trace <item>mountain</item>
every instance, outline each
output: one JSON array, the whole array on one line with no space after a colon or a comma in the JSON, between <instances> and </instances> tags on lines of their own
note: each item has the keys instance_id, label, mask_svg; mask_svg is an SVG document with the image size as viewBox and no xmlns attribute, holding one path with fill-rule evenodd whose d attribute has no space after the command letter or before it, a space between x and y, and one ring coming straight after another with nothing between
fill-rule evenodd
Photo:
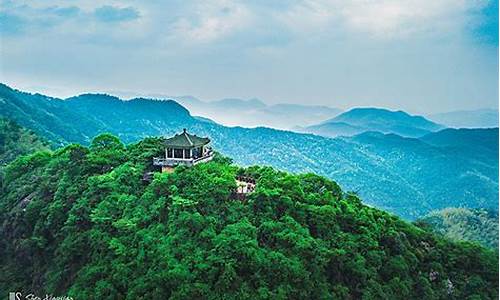
<instances>
[{"instance_id":1,"label":"mountain","mask_svg":"<svg viewBox=\"0 0 500 300\"><path fill-rule=\"evenodd\" d=\"M330 122L326 123L305 127L307 128L297 127L295 131L309 133L313 133L322 136L328 137L349 136L353 136L367 131L367 129L363 127L356 126L345 122Z\"/></svg>"},{"instance_id":2,"label":"mountain","mask_svg":"<svg viewBox=\"0 0 500 300\"><path fill-rule=\"evenodd\" d=\"M14 90L0 83L0 116L13 120L25 127L32 129L40 135L52 141L58 145L62 145L69 142L88 143L95 135L104 132L112 132L127 142L135 141L139 138L151 135L174 134L173 128L177 129L196 121L185 108L173 101L154 101L138 98L127 101L123 101L119 98L103 94L87 94L63 100L42 95L25 93ZM146 127L148 131L143 131Z\"/></svg>"},{"instance_id":3,"label":"mountain","mask_svg":"<svg viewBox=\"0 0 500 300\"><path fill-rule=\"evenodd\" d=\"M482 210L474 210L463 208L447 208L439 211L435 211L420 219L416 223L417 225L430 230L449 239L459 241L466 241L475 242L489 248L498 249L499 242L498 238L499 234L499 221L498 212Z\"/></svg>"},{"instance_id":4,"label":"mountain","mask_svg":"<svg viewBox=\"0 0 500 300\"><path fill-rule=\"evenodd\" d=\"M430 121L421 116L413 116L401 111L391 111L386 109L374 108L355 108L323 122L319 124L304 128L302 131L330 137L343 136L350 136L364 132L373 131L377 131L383 133L393 133L405 137L419 137L424 135L444 128L443 126Z\"/></svg>"},{"instance_id":5,"label":"mountain","mask_svg":"<svg viewBox=\"0 0 500 300\"><path fill-rule=\"evenodd\" d=\"M497 211L498 199L498 139L491 138L492 148L496 147L497 151L488 151L482 152L480 147L473 156L467 149L459 147L438 147L421 140L412 138L404 138L394 134L385 134L370 132L347 139L352 142L357 143L359 148L369 159L356 160L361 163L357 166L359 170L368 173L362 181L354 180L361 175L344 176L340 179L352 179L351 183L341 182L347 186L356 185L359 189L372 192L372 195L363 195L369 199L377 199L375 205L390 211L395 211L409 218L424 214L433 210L445 208L450 206L476 208L485 208ZM492 131L486 130L485 134L498 135L498 129ZM390 194L399 196L399 201L392 200Z\"/></svg>"},{"instance_id":6,"label":"mountain","mask_svg":"<svg viewBox=\"0 0 500 300\"><path fill-rule=\"evenodd\" d=\"M190 96L173 97L167 96L168 99L173 99L187 108L192 114L207 117L221 124L229 126L233 126L254 127L263 126L280 129L291 129L297 126L307 126L332 117L340 113L339 109L322 106L315 106L291 104L284 104L268 105L258 99L253 99L245 100L233 98L207 102Z\"/></svg>"},{"instance_id":7,"label":"mountain","mask_svg":"<svg viewBox=\"0 0 500 300\"><path fill-rule=\"evenodd\" d=\"M9 163L19 156L29 154L36 151L43 150L48 150L48 142L39 137L31 131L24 128L12 121L6 119L0 118L0 172Z\"/></svg>"},{"instance_id":8,"label":"mountain","mask_svg":"<svg viewBox=\"0 0 500 300\"><path fill-rule=\"evenodd\" d=\"M151 182L143 180L143 173L152 170L151 158L164 152L162 139L150 138L126 146L113 136L106 134L94 138L89 147L71 145L52 152L39 152L18 159L8 166L0 195L0 290L39 295L62 295L76 299L399 299L494 299L498 294L498 253L473 244L451 242L384 212L364 205L357 196L343 192L335 182L313 174L294 175L267 167L241 168L228 163L229 159L218 155L212 162L197 165L191 168L179 167L172 173L155 173ZM257 184L255 190L243 198L235 196L237 174L253 178Z\"/></svg>"},{"instance_id":9,"label":"mountain","mask_svg":"<svg viewBox=\"0 0 500 300\"><path fill-rule=\"evenodd\" d=\"M498 128L463 129L447 129L434 133L429 134L421 138L424 142L444 149L448 152L463 157L468 157L471 167L469 174L471 174L477 170L482 169L485 164L495 170L498 165L499 147L498 143L499 139L499 132ZM491 184L498 184L498 181L495 182ZM476 176L481 176L479 172Z\"/></svg>"},{"instance_id":10,"label":"mountain","mask_svg":"<svg viewBox=\"0 0 500 300\"><path fill-rule=\"evenodd\" d=\"M358 192L367 204L385 209L411 221L432 211L451 206L460 207L498 209L498 153L490 151L478 151L472 157L469 150L455 147L433 145L423 140L376 133L367 133L350 138L330 138L260 127L256 128L227 127L193 117L185 108L172 101L159 101L143 99L128 101L105 95L85 95L64 100L19 92L4 86L0 91L0 116L8 117L59 145L74 142L88 145L93 137L100 133L110 132L128 144L149 136L170 136L186 128L191 132L211 138L215 149L230 157L240 166L268 165L294 173L312 172L334 179L346 190ZM498 140L491 138L489 147L498 149ZM474 144L474 134L470 134L470 143ZM496 134L491 131L485 131L489 134ZM469 143L465 139L462 144Z\"/></svg>"},{"instance_id":11,"label":"mountain","mask_svg":"<svg viewBox=\"0 0 500 300\"><path fill-rule=\"evenodd\" d=\"M429 119L449 127L460 128L484 128L499 127L499 113L497 109L482 109L480 110L466 110L449 112L429 115L428 117Z\"/></svg>"},{"instance_id":12,"label":"mountain","mask_svg":"<svg viewBox=\"0 0 500 300\"><path fill-rule=\"evenodd\" d=\"M499 137L498 128L472 129L454 129L450 128L426 135L420 139L432 145L440 147L446 147L468 151L470 155L479 154L486 152L491 152L498 153L498 143Z\"/></svg>"}]
</instances>

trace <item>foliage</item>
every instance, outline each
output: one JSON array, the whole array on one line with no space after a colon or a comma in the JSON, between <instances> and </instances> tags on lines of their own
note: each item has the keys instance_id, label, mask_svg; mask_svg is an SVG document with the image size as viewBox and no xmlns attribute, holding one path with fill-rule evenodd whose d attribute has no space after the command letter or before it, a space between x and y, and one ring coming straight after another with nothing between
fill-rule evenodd
<instances>
[{"instance_id":1,"label":"foliage","mask_svg":"<svg viewBox=\"0 0 500 300\"><path fill-rule=\"evenodd\" d=\"M9 163L19 156L25 155L40 150L48 150L48 143L40 138L32 132L20 126L14 122L0 117L0 188L4 179L4 169L8 163Z\"/></svg>"},{"instance_id":2,"label":"foliage","mask_svg":"<svg viewBox=\"0 0 500 300\"><path fill-rule=\"evenodd\" d=\"M311 172L334 179L345 189L357 192L368 203L411 220L421 217L433 210L440 209L450 206L475 208L476 207L498 210L498 128L467 131L444 130L419 139L404 138L395 134L367 133L350 138L339 138L333 139L266 128L227 127L193 118L186 109L172 101L159 101L143 99L124 101L108 95L86 94L64 100L20 92L0 84L0 115L11 119L59 145L66 145L73 142L89 145L93 136L105 132L114 134L127 144L152 136L171 135L185 128L194 133L212 138L215 148L241 166L268 165L291 172ZM431 130L438 129L424 121L397 111L397 121ZM365 117L357 115L353 116L349 119Z\"/></svg>"},{"instance_id":3,"label":"foliage","mask_svg":"<svg viewBox=\"0 0 500 300\"><path fill-rule=\"evenodd\" d=\"M40 138L32 132L20 126L14 122L0 117L0 169L19 156L31 153L40 150L48 149L48 143Z\"/></svg>"},{"instance_id":4,"label":"foliage","mask_svg":"<svg viewBox=\"0 0 500 300\"><path fill-rule=\"evenodd\" d=\"M54 152L40 152L19 158L6 168L6 180L0 195L0 260L0 291L27 291L39 294L69 295L77 299L270 299L480 299L496 298L498 294L498 257L496 253L472 244L450 242L384 212L364 205L356 195L343 193L336 183L314 174L294 175L267 167L238 168L219 155L215 161L190 168L177 167L174 173L155 173L152 182L142 181L143 174L151 169L151 158L162 151L161 140L150 138L126 147L111 135L96 137L89 148L77 145L70 145ZM244 200L234 199L235 179L236 174L254 177L257 189Z\"/></svg>"},{"instance_id":5,"label":"foliage","mask_svg":"<svg viewBox=\"0 0 500 300\"><path fill-rule=\"evenodd\" d=\"M420 219L415 223L419 226L426 228L453 240L458 240L476 242L486 247L498 249L499 223L498 212L489 211L478 209L454 208L447 208L439 211L435 211Z\"/></svg>"}]
</instances>

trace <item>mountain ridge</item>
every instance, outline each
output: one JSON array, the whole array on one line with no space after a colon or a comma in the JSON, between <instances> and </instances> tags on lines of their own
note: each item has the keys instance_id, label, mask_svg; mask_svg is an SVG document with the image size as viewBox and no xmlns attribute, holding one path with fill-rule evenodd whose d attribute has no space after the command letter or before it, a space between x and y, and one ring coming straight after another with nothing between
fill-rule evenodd
<instances>
[{"instance_id":1,"label":"mountain ridge","mask_svg":"<svg viewBox=\"0 0 500 300\"><path fill-rule=\"evenodd\" d=\"M312 124L318 120L329 118L338 114L341 110L327 106L290 104L283 103L279 104L267 104L261 100L256 98L249 99L229 98L211 101L204 101L191 96L164 96L167 98L173 99L182 105L186 106L194 115L202 115L227 126L257 127L262 126L285 130L289 130L297 126L304 126Z\"/></svg>"},{"instance_id":2,"label":"mountain ridge","mask_svg":"<svg viewBox=\"0 0 500 300\"><path fill-rule=\"evenodd\" d=\"M412 115L400 110L396 111L380 108L366 107L364 108L354 108L342 113L335 117L327 120L315 125L304 128L303 131L317 134L329 137L344 136L352 136L367 131L379 131L383 133L394 133L406 137L420 137L431 132L437 131L444 128L442 125L433 122L426 119L422 116Z\"/></svg>"},{"instance_id":3,"label":"mountain ridge","mask_svg":"<svg viewBox=\"0 0 500 300\"><path fill-rule=\"evenodd\" d=\"M367 203L395 213L407 219L415 219L433 210L452 205L457 206L495 208L498 204L498 155L488 150L482 155L471 155L464 147L458 147L460 151L448 147L434 146L418 139L410 139L387 135L363 135L355 137L334 139L262 127L257 128L227 127L193 117L183 108L160 101L148 100L132 103L125 101L120 103L119 111L111 105L86 105L69 101L62 105L63 100L13 92L7 93L0 90L0 115L14 120L59 145L75 142L88 145L93 137L104 132L112 133L128 144L149 136L170 136L186 128L191 132L210 137L215 148L222 153L231 157L241 166L260 165L270 165L279 169L296 173L313 172L336 180L346 190L361 191L361 195ZM158 113L157 104L171 108L170 112ZM135 104L143 107L144 115L132 108ZM447 184L435 185L438 178L445 178ZM17 103L27 109L19 110L13 103ZM498 142L491 139L494 143L490 147L498 147Z\"/></svg>"}]
</instances>

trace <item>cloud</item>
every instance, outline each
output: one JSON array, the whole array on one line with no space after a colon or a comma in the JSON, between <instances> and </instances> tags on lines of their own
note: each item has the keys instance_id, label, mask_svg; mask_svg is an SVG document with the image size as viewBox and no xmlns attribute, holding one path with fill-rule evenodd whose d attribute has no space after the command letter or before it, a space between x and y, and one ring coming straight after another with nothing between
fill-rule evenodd
<instances>
[{"instance_id":1,"label":"cloud","mask_svg":"<svg viewBox=\"0 0 500 300\"><path fill-rule=\"evenodd\" d=\"M229 40L243 46L265 47L270 46L285 46L295 38L299 42L302 38L334 39L350 39L350 35L386 40L425 36L429 37L458 36L466 32L491 40L495 35L498 22L498 0L355 0L349 1L337 0L255 1L250 2L222 0L192 1L183 1L177 4L152 1L128 1L135 6L120 6L120 2L113 0L103 5L81 0L72 1L72 6L66 6L67 1L56 0L50 1L51 5L35 1L1 1L4 9L0 15L2 32L12 35L48 30L59 25L66 27L62 32L80 29L88 33L94 30L100 30L112 35L117 31L123 30L123 26L112 28L101 28L97 23L128 23L140 26L141 33L135 32L130 38L138 36L148 36L156 40L159 46L208 44L217 43ZM128 26L127 30L134 30Z\"/></svg>"},{"instance_id":2,"label":"cloud","mask_svg":"<svg viewBox=\"0 0 500 300\"><path fill-rule=\"evenodd\" d=\"M191 93L208 98L233 96L242 97L257 97L288 102L313 101L324 104L333 99L345 99L347 104L374 104L375 98L396 107L399 100L416 108L419 100L431 107L450 108L460 100L464 107L476 101L486 106L497 102L498 90L498 1L494 0L255 0L207 0L203 1L183 0L111 0L99 1L77 0L0 0L0 19L2 76L37 85L59 85L71 90L74 86L113 89L135 89L150 92Z\"/></svg>"},{"instance_id":3,"label":"cloud","mask_svg":"<svg viewBox=\"0 0 500 300\"><path fill-rule=\"evenodd\" d=\"M494 45L498 45L499 31L499 21L498 17L499 9L499 5L498 0L494 1L491 1L481 9L476 11L475 17L477 26L473 27L469 29L472 34L478 41L488 43Z\"/></svg>"},{"instance_id":4,"label":"cloud","mask_svg":"<svg viewBox=\"0 0 500 300\"><path fill-rule=\"evenodd\" d=\"M134 20L140 17L139 12L135 8L131 7L120 8L108 5L106 5L95 9L94 14L96 18L100 21L105 22L118 22L129 21Z\"/></svg>"},{"instance_id":5,"label":"cloud","mask_svg":"<svg viewBox=\"0 0 500 300\"><path fill-rule=\"evenodd\" d=\"M60 17L64 17L68 18L77 16L81 11L77 6L60 7L58 6L52 6L42 10L43 11L49 14L52 14Z\"/></svg>"},{"instance_id":6,"label":"cloud","mask_svg":"<svg viewBox=\"0 0 500 300\"><path fill-rule=\"evenodd\" d=\"M17 4L11 1L6 1L2 3L2 10L0 13L0 31L5 34L11 37L15 35L25 35L33 32L37 33L45 30L49 30L55 26L63 24L65 21L78 15L80 11L78 7L74 6L52 6L40 8L34 7L24 4Z\"/></svg>"},{"instance_id":7,"label":"cloud","mask_svg":"<svg viewBox=\"0 0 500 300\"><path fill-rule=\"evenodd\" d=\"M239 31L250 25L252 20L252 13L244 4L232 1L206 1L195 5L192 9L193 13L188 12L176 21L172 26L171 37L189 43L210 43L221 39Z\"/></svg>"},{"instance_id":8,"label":"cloud","mask_svg":"<svg viewBox=\"0 0 500 300\"><path fill-rule=\"evenodd\" d=\"M36 34L63 35L70 31L74 37L83 37L89 34L93 34L97 31L106 31L99 27L99 23L125 23L130 21L139 19L140 15L138 9L131 7L120 7L108 5L97 7L88 6L88 4L82 3L77 3L77 5L66 6L63 2L57 5L52 4L47 6L35 2L27 4L22 2L6 1L1 1L2 9L0 13L0 31L10 37ZM83 8L78 6L82 4ZM116 31L117 27L112 29Z\"/></svg>"},{"instance_id":9,"label":"cloud","mask_svg":"<svg viewBox=\"0 0 500 300\"><path fill-rule=\"evenodd\" d=\"M307 35L325 32L341 31L345 33L366 34L371 37L386 39L401 38L416 34L446 34L462 30L467 26L474 25L473 13L494 1L482 0L410 0L401 1L395 0L355 0L351 1L329 0L305 0L298 2L283 12L276 12L276 17L289 26L290 30Z\"/></svg>"},{"instance_id":10,"label":"cloud","mask_svg":"<svg viewBox=\"0 0 500 300\"><path fill-rule=\"evenodd\" d=\"M476 9L482 5L482 1L438 0L419 0L397 1L390 0L388 1L366 2L354 2L361 5L352 5L343 9L342 14L346 21L347 25L355 30L368 33L376 37L380 37L385 38L407 36L414 34L427 33L448 33L461 29L467 22L467 13L471 10Z\"/></svg>"}]
</instances>

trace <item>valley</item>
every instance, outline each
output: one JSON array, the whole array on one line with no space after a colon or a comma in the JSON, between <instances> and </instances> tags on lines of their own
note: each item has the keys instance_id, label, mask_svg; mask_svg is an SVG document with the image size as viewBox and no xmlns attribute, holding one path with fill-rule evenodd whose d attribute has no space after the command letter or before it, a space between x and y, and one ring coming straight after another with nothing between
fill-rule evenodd
<instances>
[{"instance_id":1,"label":"valley","mask_svg":"<svg viewBox=\"0 0 500 300\"><path fill-rule=\"evenodd\" d=\"M185 129L212 138L216 150L230 157L240 166L265 165L296 173L316 173L335 180L346 190L358 193L367 204L378 207L410 220L423 216L433 210L448 207L460 207L497 209L498 179L498 129L448 130L427 134L419 138L410 138L392 134L368 132L350 137L329 138L262 127L252 128L222 126L208 120L192 117L189 111L174 101L160 101L145 99L123 101L116 97L100 94L87 94L63 100L40 95L20 92L3 85L0 89L0 116L13 120L35 132L58 146L73 143L88 145L92 138L100 133L110 132L128 144L150 136L168 136ZM484 151L474 151L475 146L488 148ZM439 130L434 124L428 130ZM452 140L459 144L450 144Z\"/></svg>"}]
</instances>

